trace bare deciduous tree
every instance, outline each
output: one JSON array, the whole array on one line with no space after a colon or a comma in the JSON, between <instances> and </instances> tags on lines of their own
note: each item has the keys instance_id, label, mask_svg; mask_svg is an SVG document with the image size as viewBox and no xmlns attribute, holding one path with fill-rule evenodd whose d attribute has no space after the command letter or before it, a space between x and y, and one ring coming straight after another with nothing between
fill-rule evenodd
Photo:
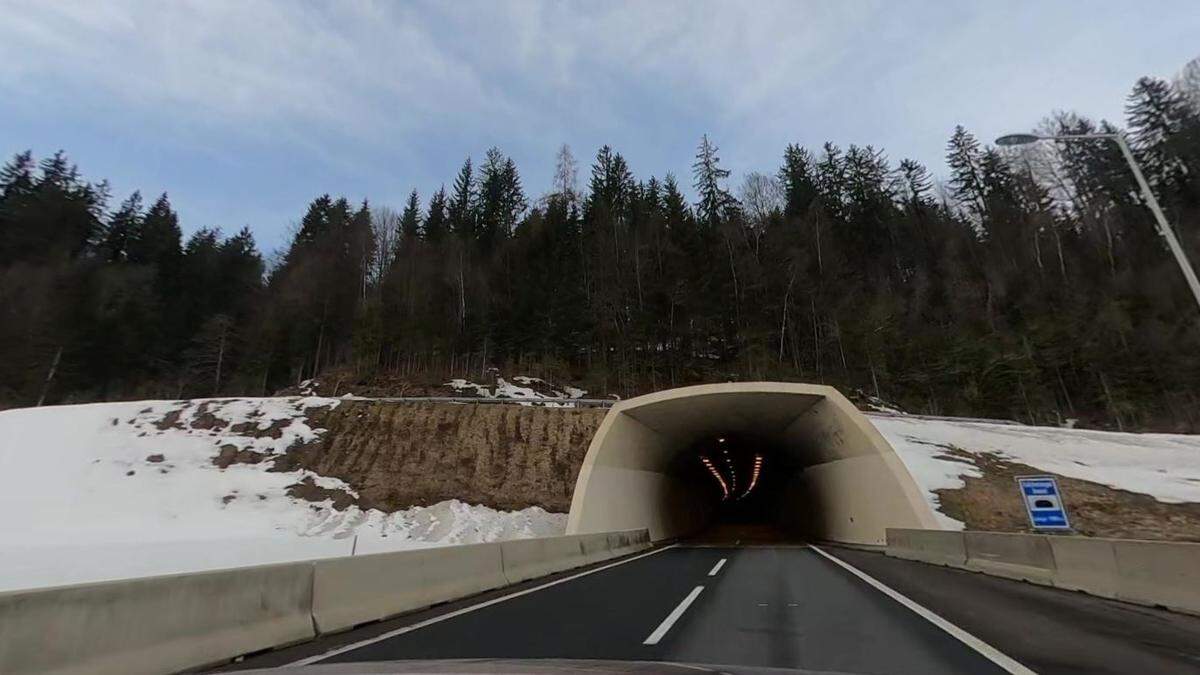
<instances>
[{"instance_id":1,"label":"bare deciduous tree","mask_svg":"<svg viewBox=\"0 0 1200 675\"><path fill-rule=\"evenodd\" d=\"M392 262L399 238L400 222L400 215L385 205L371 209L371 228L375 246L374 264L372 271L373 281L378 281L384 278Z\"/></svg>"},{"instance_id":2,"label":"bare deciduous tree","mask_svg":"<svg viewBox=\"0 0 1200 675\"><path fill-rule=\"evenodd\" d=\"M782 211L785 204L785 197L783 189L777 177L757 172L749 172L744 178L739 193L739 197L744 209L753 224L758 225L765 221L773 215Z\"/></svg>"}]
</instances>

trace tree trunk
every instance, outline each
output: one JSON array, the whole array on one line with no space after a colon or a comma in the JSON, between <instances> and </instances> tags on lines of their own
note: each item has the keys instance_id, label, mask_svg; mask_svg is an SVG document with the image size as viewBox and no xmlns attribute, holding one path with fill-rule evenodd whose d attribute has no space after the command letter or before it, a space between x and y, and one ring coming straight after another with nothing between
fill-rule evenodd
<instances>
[{"instance_id":1,"label":"tree trunk","mask_svg":"<svg viewBox=\"0 0 1200 675\"><path fill-rule=\"evenodd\" d=\"M220 337L216 367L214 388L213 397L219 395L222 371L223 359L226 343L227 327L223 327Z\"/></svg>"},{"instance_id":2,"label":"tree trunk","mask_svg":"<svg viewBox=\"0 0 1200 675\"><path fill-rule=\"evenodd\" d=\"M778 362L781 366L784 355L784 347L787 328L788 308L790 300L790 294L795 278L795 273L793 272L789 280L785 293L783 304L780 334L779 346Z\"/></svg>"},{"instance_id":3,"label":"tree trunk","mask_svg":"<svg viewBox=\"0 0 1200 675\"><path fill-rule=\"evenodd\" d=\"M869 351L868 354L868 363L870 370L874 390L876 398L882 400L882 397L872 358Z\"/></svg>"},{"instance_id":4,"label":"tree trunk","mask_svg":"<svg viewBox=\"0 0 1200 675\"><path fill-rule=\"evenodd\" d=\"M732 280L734 288L735 312L735 321L739 330L741 329L740 300L740 291L733 254L733 249L728 237L724 237L727 248Z\"/></svg>"},{"instance_id":5,"label":"tree trunk","mask_svg":"<svg viewBox=\"0 0 1200 675\"><path fill-rule=\"evenodd\" d=\"M1110 412L1113 416L1117 425L1119 431L1123 431L1123 423L1121 416L1113 398L1105 376L1103 372L1096 371L1103 389Z\"/></svg>"},{"instance_id":6,"label":"tree trunk","mask_svg":"<svg viewBox=\"0 0 1200 675\"><path fill-rule=\"evenodd\" d=\"M61 345L56 351L55 355L43 384L43 386L35 407L40 407L43 405L52 381L56 373L61 357L64 348Z\"/></svg>"},{"instance_id":7,"label":"tree trunk","mask_svg":"<svg viewBox=\"0 0 1200 675\"><path fill-rule=\"evenodd\" d=\"M821 379L820 347L819 342L818 324L815 306L815 298L810 297L810 304L813 330L815 370L819 380Z\"/></svg>"}]
</instances>

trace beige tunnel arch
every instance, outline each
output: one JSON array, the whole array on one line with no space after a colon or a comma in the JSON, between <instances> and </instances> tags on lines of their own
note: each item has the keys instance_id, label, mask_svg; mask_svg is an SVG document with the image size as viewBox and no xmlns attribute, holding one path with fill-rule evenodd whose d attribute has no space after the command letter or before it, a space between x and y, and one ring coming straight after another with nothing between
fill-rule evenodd
<instances>
[{"instance_id":1,"label":"beige tunnel arch","mask_svg":"<svg viewBox=\"0 0 1200 675\"><path fill-rule=\"evenodd\" d=\"M777 510L778 525L817 539L867 544L884 544L887 527L940 529L932 510L900 458L864 415L833 387L793 383L756 382L701 385L663 391L623 401L610 410L592 440L578 476L567 527L568 534L640 528L648 528L654 541L688 535L706 526L715 507L703 487L677 473L678 458L700 439L723 433L751 432L770 439L789 467Z\"/></svg>"}]
</instances>

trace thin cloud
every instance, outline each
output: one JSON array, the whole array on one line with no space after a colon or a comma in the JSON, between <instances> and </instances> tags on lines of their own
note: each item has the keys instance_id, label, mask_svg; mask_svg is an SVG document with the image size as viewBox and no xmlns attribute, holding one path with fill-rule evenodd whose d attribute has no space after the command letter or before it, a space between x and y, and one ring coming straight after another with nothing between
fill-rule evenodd
<instances>
[{"instance_id":1,"label":"thin cloud","mask_svg":"<svg viewBox=\"0 0 1200 675\"><path fill-rule=\"evenodd\" d=\"M81 128L158 139L163 151L156 170L86 134L88 175L124 178L117 191L165 189L194 212L182 214L191 226L238 223L299 201L269 222L252 222L274 244L312 196L329 191L396 204L415 186L424 196L451 177L462 158L496 144L518 161L529 193L539 194L549 183L555 149L565 140L585 164L598 146L607 142L625 154L639 176L673 171L685 178L697 138L709 132L734 172L772 171L786 142L875 144L895 158L913 156L941 172L944 143L954 124L963 123L983 136L1033 125L1057 107L1119 119L1123 96L1139 74L1168 76L1194 54L1200 18L1192 1L1163 2L1152 13L1117 2L1088 2L1088 17L1066 3L1013 2L1001 4L925 2L707 2L322 2L205 0L80 2L9 2L0 26L0 92L10 104L0 114L5 152L61 146ZM227 195L254 193L246 184L259 185L261 203L235 205Z\"/></svg>"}]
</instances>

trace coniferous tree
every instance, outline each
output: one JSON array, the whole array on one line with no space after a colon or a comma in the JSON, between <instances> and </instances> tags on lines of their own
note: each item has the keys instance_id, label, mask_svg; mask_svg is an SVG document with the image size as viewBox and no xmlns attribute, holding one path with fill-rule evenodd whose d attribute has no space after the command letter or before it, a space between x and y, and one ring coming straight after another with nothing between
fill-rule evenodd
<instances>
[{"instance_id":1,"label":"coniferous tree","mask_svg":"<svg viewBox=\"0 0 1200 675\"><path fill-rule=\"evenodd\" d=\"M447 234L449 223L447 196L444 187L434 192L430 200L424 226L425 238L432 244L439 244Z\"/></svg>"},{"instance_id":2,"label":"coniferous tree","mask_svg":"<svg viewBox=\"0 0 1200 675\"><path fill-rule=\"evenodd\" d=\"M400 218L400 234L402 245L409 246L416 242L421 236L421 213L419 197L415 188L410 194Z\"/></svg>"},{"instance_id":3,"label":"coniferous tree","mask_svg":"<svg viewBox=\"0 0 1200 675\"><path fill-rule=\"evenodd\" d=\"M696 206L698 218L705 226L714 229L718 227L728 207L734 203L734 199L722 182L730 176L729 170L720 167L720 161L717 154L718 148L704 135L699 146L693 166L694 185L699 199Z\"/></svg>"}]
</instances>

